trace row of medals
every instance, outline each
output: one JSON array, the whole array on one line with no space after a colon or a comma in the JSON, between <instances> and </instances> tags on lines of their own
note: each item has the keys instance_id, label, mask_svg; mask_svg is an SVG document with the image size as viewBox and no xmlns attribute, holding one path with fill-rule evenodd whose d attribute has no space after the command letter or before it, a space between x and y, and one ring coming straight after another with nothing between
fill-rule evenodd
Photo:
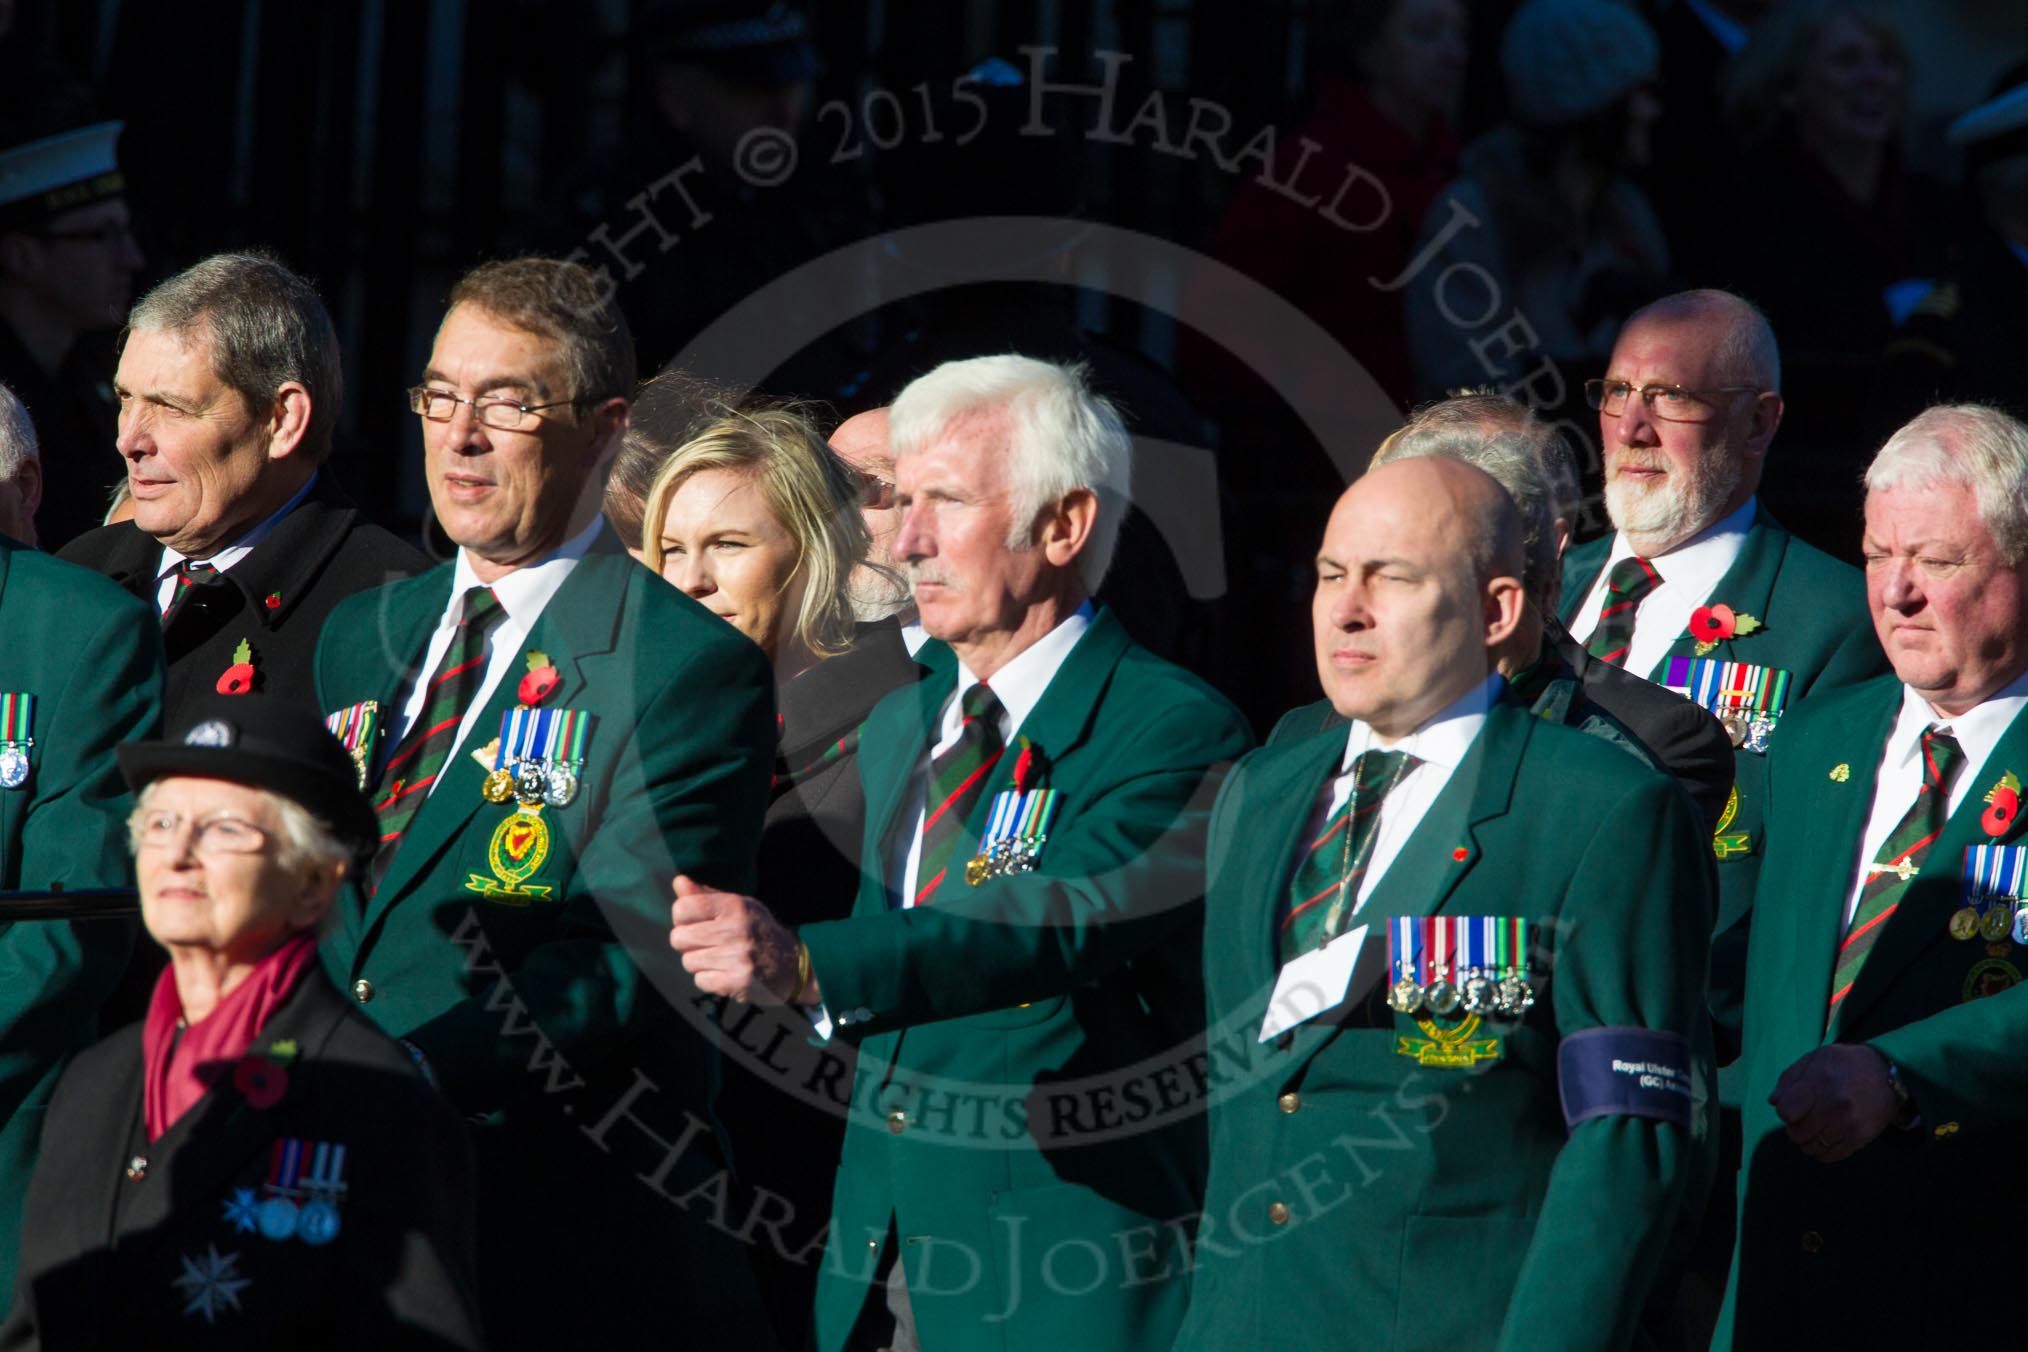
<instances>
[{"instance_id":1,"label":"row of medals","mask_svg":"<svg viewBox=\"0 0 2028 1352\"><path fill-rule=\"evenodd\" d=\"M299 1205L285 1196L271 1195L261 1203L256 1213L257 1226L265 1238L278 1242L296 1238L309 1245L320 1246L336 1238L341 1226L338 1209L331 1200L314 1195Z\"/></svg>"},{"instance_id":2,"label":"row of medals","mask_svg":"<svg viewBox=\"0 0 2028 1352\"><path fill-rule=\"evenodd\" d=\"M566 763L525 758L516 762L511 770L504 767L491 771L483 782L482 793L487 802L498 804L514 799L521 808L533 808L543 804L561 808L570 803L578 793L579 781L576 772Z\"/></svg>"},{"instance_id":3,"label":"row of medals","mask_svg":"<svg viewBox=\"0 0 2028 1352\"><path fill-rule=\"evenodd\" d=\"M1999 943L2011 937L2015 944L2028 946L2028 905L2006 897L1983 897L1975 902L1969 902L1953 913L1947 928L1953 938L1964 942L1980 937L1990 943Z\"/></svg>"},{"instance_id":4,"label":"row of medals","mask_svg":"<svg viewBox=\"0 0 2028 1352\"><path fill-rule=\"evenodd\" d=\"M32 742L11 740L0 743L0 788L12 789L21 787L28 778L30 766L28 750Z\"/></svg>"},{"instance_id":5,"label":"row of medals","mask_svg":"<svg viewBox=\"0 0 2028 1352\"><path fill-rule=\"evenodd\" d=\"M1388 1005L1397 1012L1411 1015L1425 1009L1438 1016L1449 1016L1461 1010L1484 1017L1521 1018L1535 1003L1536 993L1527 976L1517 969L1507 968L1504 975L1496 975L1495 969L1474 967L1465 969L1460 983L1441 978L1426 987L1407 976L1400 977L1388 991Z\"/></svg>"},{"instance_id":6,"label":"row of medals","mask_svg":"<svg viewBox=\"0 0 2028 1352\"><path fill-rule=\"evenodd\" d=\"M1047 836L997 840L966 864L966 878L969 885L976 886L991 878L1034 872L1038 853Z\"/></svg>"},{"instance_id":7,"label":"row of medals","mask_svg":"<svg viewBox=\"0 0 2028 1352\"><path fill-rule=\"evenodd\" d=\"M1776 722L1775 718L1763 713L1749 715L1744 709L1734 707L1721 710L1718 714L1719 720L1732 746L1737 749L1744 749L1760 754L1765 754Z\"/></svg>"}]
</instances>

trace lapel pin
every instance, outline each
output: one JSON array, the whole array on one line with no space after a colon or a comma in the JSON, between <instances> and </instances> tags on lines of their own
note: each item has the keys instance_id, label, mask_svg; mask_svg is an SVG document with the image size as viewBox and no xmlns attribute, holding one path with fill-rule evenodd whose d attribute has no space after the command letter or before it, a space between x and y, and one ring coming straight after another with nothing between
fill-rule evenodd
<instances>
[{"instance_id":1,"label":"lapel pin","mask_svg":"<svg viewBox=\"0 0 2028 1352\"><path fill-rule=\"evenodd\" d=\"M1841 783L1847 782L1850 777L1850 768L1848 763L1840 763L1829 771L1829 779L1834 782Z\"/></svg>"},{"instance_id":2,"label":"lapel pin","mask_svg":"<svg viewBox=\"0 0 2028 1352\"><path fill-rule=\"evenodd\" d=\"M1461 845L1453 849L1452 856L1455 861L1462 862L1468 858L1469 852L1467 848Z\"/></svg>"}]
</instances>

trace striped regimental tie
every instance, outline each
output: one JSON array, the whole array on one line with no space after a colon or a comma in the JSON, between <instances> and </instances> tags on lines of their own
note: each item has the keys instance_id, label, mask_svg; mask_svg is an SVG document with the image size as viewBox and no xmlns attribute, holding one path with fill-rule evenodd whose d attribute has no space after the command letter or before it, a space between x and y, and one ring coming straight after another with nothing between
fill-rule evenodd
<instances>
[{"instance_id":1,"label":"striped regimental tie","mask_svg":"<svg viewBox=\"0 0 2028 1352\"><path fill-rule=\"evenodd\" d=\"M1637 557L1629 557L1615 564L1608 577L1608 589L1597 625L1586 644L1587 651L1596 659L1624 667L1634 630L1636 613L1641 602L1663 581L1650 562Z\"/></svg>"},{"instance_id":2,"label":"striped regimental tie","mask_svg":"<svg viewBox=\"0 0 2028 1352\"><path fill-rule=\"evenodd\" d=\"M963 720L958 740L930 762L914 905L924 905L946 879L967 819L1002 754L1005 740L1000 724L1004 709L997 697L982 681L967 688L959 702Z\"/></svg>"},{"instance_id":3,"label":"striped regimental tie","mask_svg":"<svg viewBox=\"0 0 2028 1352\"><path fill-rule=\"evenodd\" d=\"M175 567L176 588L168 604L161 613L161 622L166 627L183 606L193 586L202 585L217 575L218 569L208 561L185 559Z\"/></svg>"},{"instance_id":4,"label":"striped regimental tie","mask_svg":"<svg viewBox=\"0 0 2028 1352\"><path fill-rule=\"evenodd\" d=\"M472 588L464 594L464 614L429 684L421 712L381 770L375 809L381 831L371 873L372 888L376 890L399 846L404 831L419 810L452 751L460 723L482 684L486 665L486 645L492 631L506 614L490 588Z\"/></svg>"},{"instance_id":5,"label":"striped regimental tie","mask_svg":"<svg viewBox=\"0 0 2028 1352\"><path fill-rule=\"evenodd\" d=\"M1954 736L1930 726L1922 733L1923 782L1911 806L1887 839L1878 858L1871 864L1849 927L1837 953L1827 1012L1827 1030L1835 1030L1840 1010L1868 956L1948 820L1950 789L1966 760Z\"/></svg>"},{"instance_id":6,"label":"striped regimental tie","mask_svg":"<svg viewBox=\"0 0 2028 1352\"><path fill-rule=\"evenodd\" d=\"M1336 937L1356 907L1357 896L1369 861L1382 803L1401 777L1421 761L1405 752L1368 750L1354 760L1352 791L1309 847L1293 878L1287 910L1280 924L1279 957L1284 964ZM1342 894L1347 904L1333 905Z\"/></svg>"}]
</instances>

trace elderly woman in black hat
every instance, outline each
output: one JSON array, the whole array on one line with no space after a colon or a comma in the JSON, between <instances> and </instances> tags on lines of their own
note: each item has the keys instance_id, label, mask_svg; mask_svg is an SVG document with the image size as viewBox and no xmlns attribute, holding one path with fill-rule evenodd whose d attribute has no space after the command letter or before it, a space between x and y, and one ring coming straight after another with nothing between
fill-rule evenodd
<instances>
[{"instance_id":1,"label":"elderly woman in black hat","mask_svg":"<svg viewBox=\"0 0 2028 1352\"><path fill-rule=\"evenodd\" d=\"M15 1304L0 1347L477 1347L470 1165L461 1123L397 1044L356 1013L322 974L315 945L356 857L378 834L352 762L316 714L273 696L210 699L193 707L168 740L119 747L120 767L139 797L130 825L144 924L169 955L145 1020L81 1054L65 1073L49 1108L40 1161L27 1197Z\"/></svg>"}]
</instances>

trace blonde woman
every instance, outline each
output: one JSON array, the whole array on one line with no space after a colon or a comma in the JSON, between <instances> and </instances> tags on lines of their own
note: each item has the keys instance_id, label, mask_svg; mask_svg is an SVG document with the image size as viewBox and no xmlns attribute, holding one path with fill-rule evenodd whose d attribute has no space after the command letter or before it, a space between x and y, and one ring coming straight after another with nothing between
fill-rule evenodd
<instances>
[{"instance_id":1,"label":"blonde woman","mask_svg":"<svg viewBox=\"0 0 2028 1352\"><path fill-rule=\"evenodd\" d=\"M729 410L669 451L645 497L642 562L758 644L774 664L782 746L759 858L759 894L791 925L849 914L859 886L859 854L865 807L856 761L856 730L881 697L919 677L894 619L855 625L848 583L869 550L857 475L830 449L810 419L792 405ZM748 1180L794 1206L790 1244L756 1247L757 1265L785 1346L801 1346L814 1288L815 1268L783 1256L806 1250L827 1219L843 1118L790 1093L807 1075L782 1075L779 1060L807 1044L808 1025L795 1010L739 1011L743 1031L725 1044L726 1061L747 1071L728 1073L719 1107ZM637 413L628 440L652 447L661 429ZM758 1062L739 1049L777 1046L772 1062ZM785 1036L747 1024L781 1022Z\"/></svg>"}]
</instances>

